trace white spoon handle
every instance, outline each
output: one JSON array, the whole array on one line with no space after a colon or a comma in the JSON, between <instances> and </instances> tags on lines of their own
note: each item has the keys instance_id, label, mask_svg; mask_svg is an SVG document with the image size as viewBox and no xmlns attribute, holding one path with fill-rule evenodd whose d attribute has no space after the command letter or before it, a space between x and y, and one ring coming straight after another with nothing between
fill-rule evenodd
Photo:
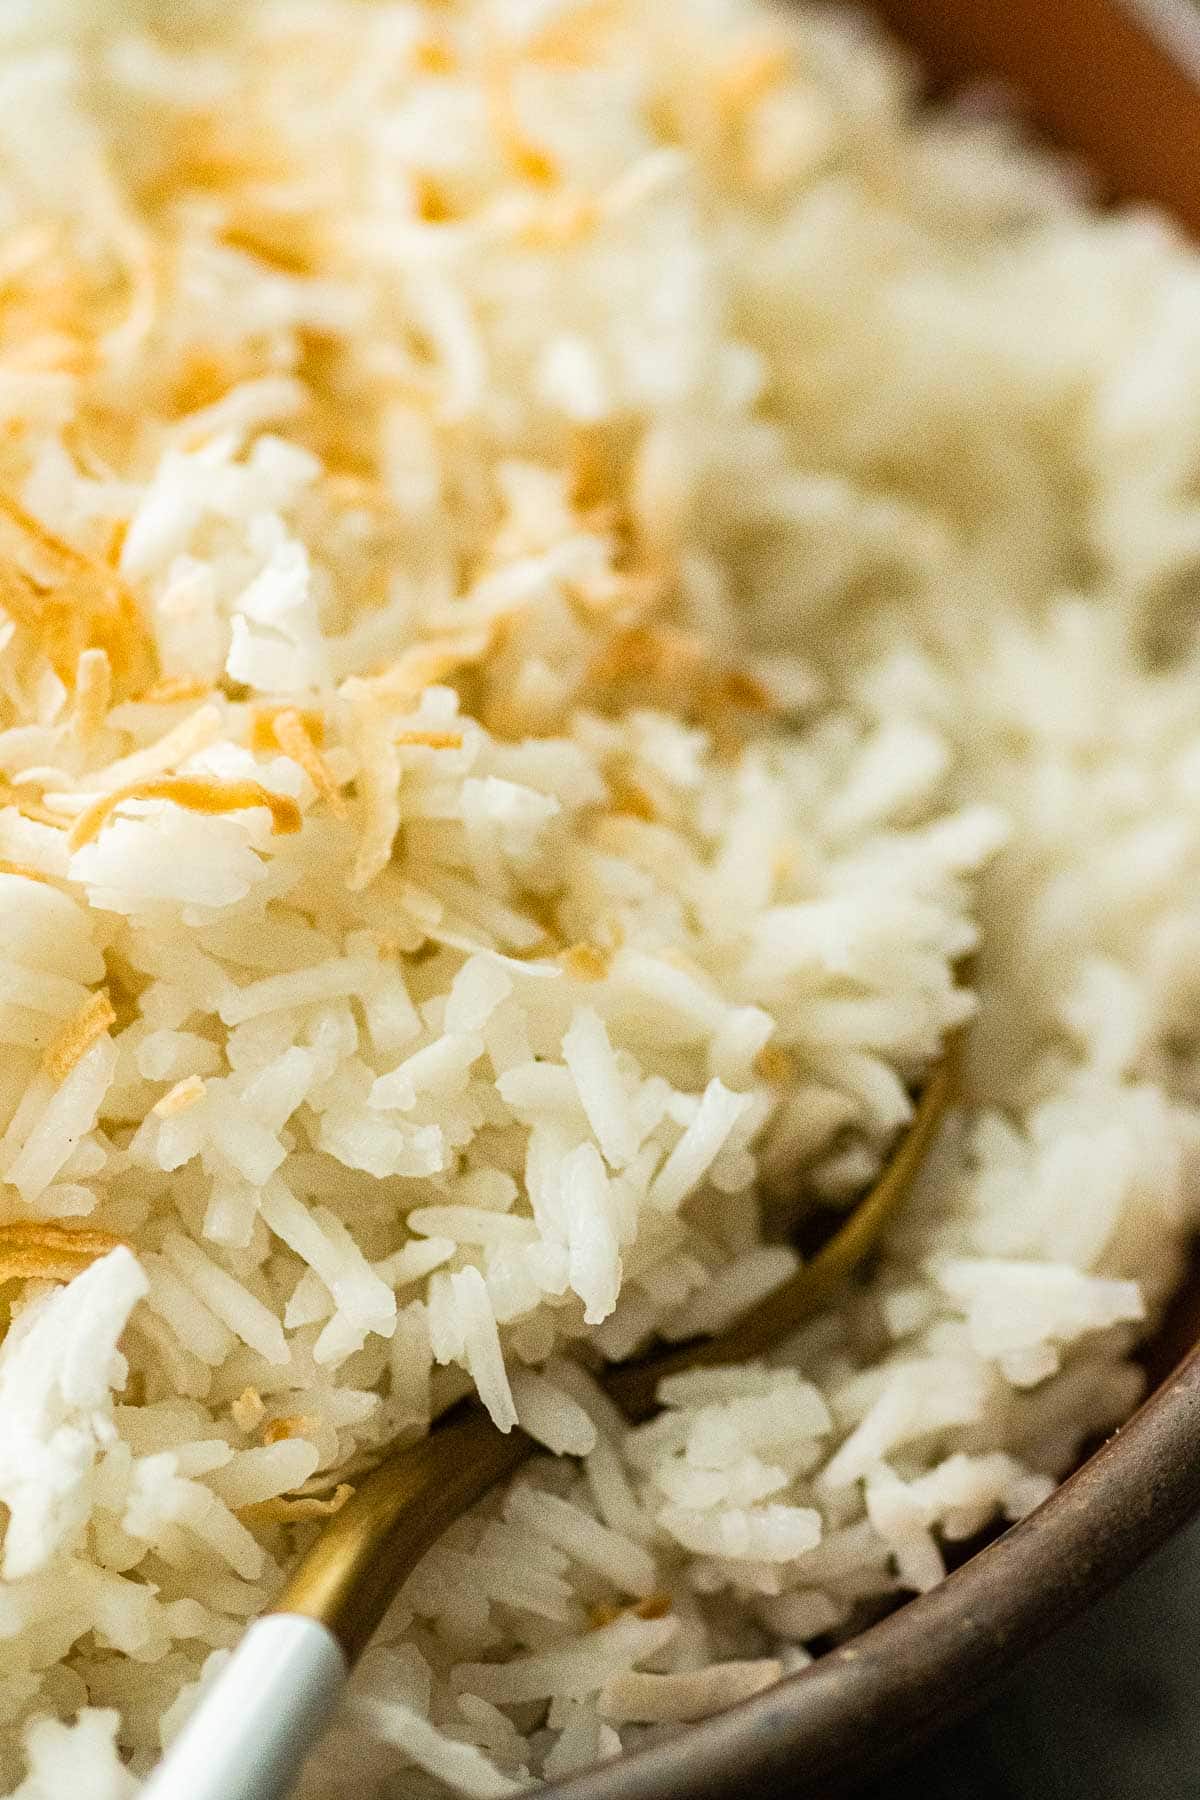
<instances>
[{"instance_id":1,"label":"white spoon handle","mask_svg":"<svg viewBox=\"0 0 1200 1800\"><path fill-rule=\"evenodd\" d=\"M306 1756L330 1720L347 1678L347 1660L332 1634L318 1621L287 1612L268 1615L254 1623L217 1677L143 1789L140 1800L283 1800L292 1790Z\"/></svg>"}]
</instances>

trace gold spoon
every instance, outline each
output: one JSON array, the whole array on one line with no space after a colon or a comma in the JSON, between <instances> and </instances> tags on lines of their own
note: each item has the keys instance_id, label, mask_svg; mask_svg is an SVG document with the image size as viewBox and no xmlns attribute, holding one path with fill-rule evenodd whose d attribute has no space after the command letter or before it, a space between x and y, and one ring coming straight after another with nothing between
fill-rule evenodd
<instances>
[{"instance_id":1,"label":"gold spoon","mask_svg":"<svg viewBox=\"0 0 1200 1800\"><path fill-rule=\"evenodd\" d=\"M330 1518L292 1571L271 1612L256 1622L144 1790L142 1800L283 1800L332 1711L347 1675L369 1641L405 1577L444 1530L539 1447L518 1428L502 1435L476 1400L453 1406L424 1439L393 1451L367 1475L345 1506ZM760 1357L784 1340L864 1259L911 1184L946 1107L954 1076L954 1039L931 1075L880 1177L811 1259L731 1327L716 1336L664 1350L604 1372L602 1386L633 1424L652 1415L663 1377L694 1368L743 1362Z\"/></svg>"}]
</instances>

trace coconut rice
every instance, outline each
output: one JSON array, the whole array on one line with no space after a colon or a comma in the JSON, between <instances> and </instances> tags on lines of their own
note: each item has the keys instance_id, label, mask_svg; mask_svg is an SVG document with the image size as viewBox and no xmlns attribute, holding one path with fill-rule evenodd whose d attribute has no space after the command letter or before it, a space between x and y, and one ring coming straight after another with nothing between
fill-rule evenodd
<instances>
[{"instance_id":1,"label":"coconut rice","mask_svg":"<svg viewBox=\"0 0 1200 1800\"><path fill-rule=\"evenodd\" d=\"M1039 159L988 106L925 114L908 64L848 14L714 0L498 0L151 5L13 0L0 15L0 1494L0 1786L25 1800L125 1800L297 1552L378 1453L469 1391L551 1451L453 1526L406 1583L311 1774L311 1793L500 1796L565 1775L761 1690L880 1608L941 1578L945 1545L1029 1511L1142 1390L1131 1352L1177 1282L1200 1205L1200 648L1200 263L1157 217L1091 212L1079 173ZM720 1329L796 1266L785 1228L799 1207L844 1207L872 1180L947 1032L974 1013L957 1104L871 1275L765 1365L672 1377L651 1423L629 1429L594 1374L651 1342Z\"/></svg>"}]
</instances>

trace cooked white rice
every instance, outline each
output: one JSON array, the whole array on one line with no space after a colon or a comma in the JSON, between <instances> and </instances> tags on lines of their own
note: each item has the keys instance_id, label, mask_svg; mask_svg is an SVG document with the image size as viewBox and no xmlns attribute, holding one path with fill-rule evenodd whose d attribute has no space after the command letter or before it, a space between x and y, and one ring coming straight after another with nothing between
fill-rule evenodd
<instances>
[{"instance_id":1,"label":"cooked white rice","mask_svg":"<svg viewBox=\"0 0 1200 1800\"><path fill-rule=\"evenodd\" d=\"M22 1796L120 1800L154 1762L303 1539L379 1449L469 1389L554 1451L449 1531L407 1583L312 1774L312 1794L445 1791L492 1800L755 1693L893 1597L937 1582L946 1544L1029 1510L1141 1391L1130 1349L1168 1297L1199 1208L1200 792L1200 263L1157 218L1087 211L1077 185L982 111L924 115L904 60L827 7L770 15L747 0L151 3L15 0L0 12L0 1266L9 1318L0 1354L0 1785ZM785 1201L843 1205L871 1179L946 1031L973 1011L952 970L979 937L979 1006L961 1098L870 1283L809 1326L772 1365L675 1378L654 1421L628 1430L581 1363L721 1326L786 1274Z\"/></svg>"}]
</instances>

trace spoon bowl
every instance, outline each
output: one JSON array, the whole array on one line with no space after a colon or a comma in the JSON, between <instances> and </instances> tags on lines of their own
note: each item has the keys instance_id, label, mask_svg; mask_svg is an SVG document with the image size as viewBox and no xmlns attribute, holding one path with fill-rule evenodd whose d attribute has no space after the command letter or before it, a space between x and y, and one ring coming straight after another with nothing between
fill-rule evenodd
<instances>
[{"instance_id":1,"label":"spoon bowl","mask_svg":"<svg viewBox=\"0 0 1200 1800\"><path fill-rule=\"evenodd\" d=\"M386 1454L339 1511L331 1515L292 1571L272 1611L254 1624L143 1791L143 1800L283 1800L334 1708L347 1675L369 1642L405 1577L446 1528L539 1448L519 1427L501 1434L478 1401L461 1401L435 1422L427 1437ZM652 1415L663 1377L693 1369L754 1361L785 1341L867 1256L911 1185L941 1120L953 1087L958 1033L953 1033L932 1070L878 1178L847 1213L839 1214L824 1242L795 1273L720 1334L659 1350L602 1373L603 1387L632 1424Z\"/></svg>"},{"instance_id":2,"label":"spoon bowl","mask_svg":"<svg viewBox=\"0 0 1200 1800\"><path fill-rule=\"evenodd\" d=\"M365 1478L346 1505L331 1517L292 1573L273 1610L318 1620L331 1630L352 1663L365 1647L402 1581L448 1524L540 1447L518 1428L502 1436L478 1402L459 1403L420 1441L391 1453ZM784 1341L864 1260L908 1191L945 1110L954 1079L953 1041L931 1074L877 1181L838 1223L821 1248L790 1277L722 1333L652 1353L603 1372L604 1389L633 1424L653 1415L659 1384L665 1377L692 1369L757 1360Z\"/></svg>"}]
</instances>

